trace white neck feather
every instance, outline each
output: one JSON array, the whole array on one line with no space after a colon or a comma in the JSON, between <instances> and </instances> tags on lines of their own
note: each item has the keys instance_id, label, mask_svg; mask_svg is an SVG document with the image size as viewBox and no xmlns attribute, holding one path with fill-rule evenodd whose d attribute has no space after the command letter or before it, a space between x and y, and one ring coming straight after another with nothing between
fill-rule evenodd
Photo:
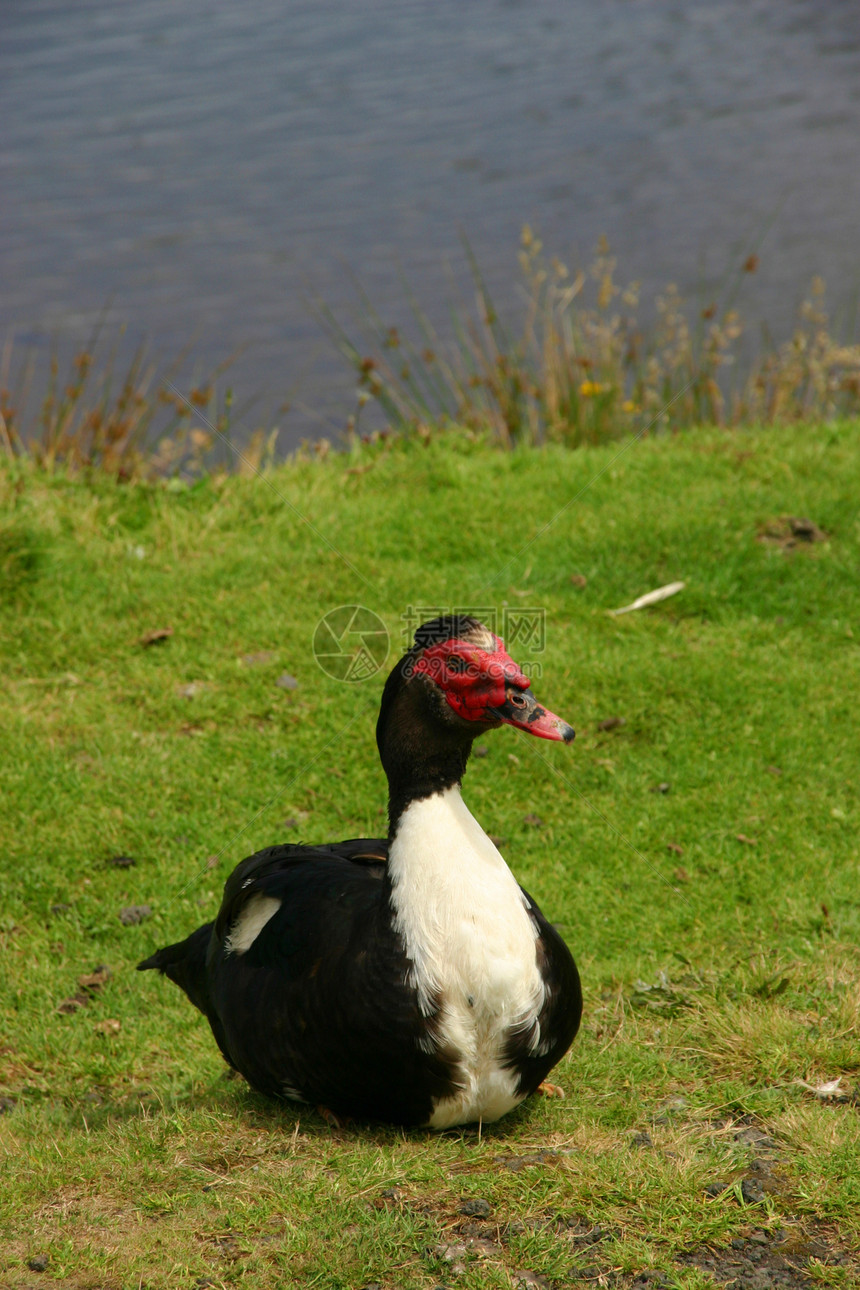
<instances>
[{"instance_id":1,"label":"white neck feather","mask_svg":"<svg viewBox=\"0 0 860 1290\"><path fill-rule=\"evenodd\" d=\"M514 1021L515 1015L529 1009L541 987L535 952L537 931L523 894L501 854L466 807L458 785L409 805L400 820L388 854L396 928L404 937L422 1007L428 1014L440 994L445 1005L465 1004L474 1014L488 1013Z\"/></svg>"},{"instance_id":2,"label":"white neck feather","mask_svg":"<svg viewBox=\"0 0 860 1290\"><path fill-rule=\"evenodd\" d=\"M411 964L411 979L425 1017L435 1014L436 1042L458 1058L458 1093L437 1105L429 1124L436 1128L477 1119L493 1120L517 1104L516 1079L503 1063L504 1044L512 1029L530 1032L530 1048L541 1043L537 1018L544 999L544 987L535 956L538 929L523 894L502 856L463 803L458 785L411 804L401 816L388 856L395 927L402 934Z\"/></svg>"}]
</instances>

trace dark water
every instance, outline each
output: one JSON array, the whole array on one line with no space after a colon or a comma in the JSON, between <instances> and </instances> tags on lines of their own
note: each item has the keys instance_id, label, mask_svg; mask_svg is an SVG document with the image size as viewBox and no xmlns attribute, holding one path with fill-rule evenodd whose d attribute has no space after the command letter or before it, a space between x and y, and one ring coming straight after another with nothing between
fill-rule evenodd
<instances>
[{"instance_id":1,"label":"dark water","mask_svg":"<svg viewBox=\"0 0 860 1290\"><path fill-rule=\"evenodd\" d=\"M105 308L109 334L123 323L129 342L145 338L166 363L192 339L201 372L245 344L229 375L240 395L261 394L260 410L291 400L287 439L343 425L353 384L307 306L315 295L338 307L357 301L352 277L358 277L385 318L402 315L401 268L432 315L444 318L446 262L461 273L460 233L465 231L501 300L514 302L517 242L524 221L539 230L547 247L572 262L587 261L599 234L607 234L620 260L620 277L642 279L645 294L670 281L706 292L764 231L760 271L748 285L744 312L783 334L812 274L824 274L834 302L849 310L860 278L860 4L853 0L394 0L75 0L0 0L0 338L15 333L21 346L81 345Z\"/></svg>"}]
</instances>

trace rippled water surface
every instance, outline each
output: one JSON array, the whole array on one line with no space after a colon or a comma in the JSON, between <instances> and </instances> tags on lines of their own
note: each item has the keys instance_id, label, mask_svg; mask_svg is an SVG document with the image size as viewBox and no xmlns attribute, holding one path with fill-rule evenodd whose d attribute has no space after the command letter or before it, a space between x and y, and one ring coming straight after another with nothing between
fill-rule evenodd
<instances>
[{"instance_id":1,"label":"rippled water surface","mask_svg":"<svg viewBox=\"0 0 860 1290\"><path fill-rule=\"evenodd\" d=\"M849 311L857 287L860 196L860 8L854 0L436 0L432 5L408 0L162 0L1 1L0 6L0 337L15 333L21 346L79 345L105 310L110 334L123 323L129 342L145 338L166 363L191 340L202 370L243 346L230 378L240 395L259 394L266 410L291 399L288 438L341 425L350 408L351 379L322 335L307 302L317 296L340 308L356 300L357 278L386 319L402 314L401 269L433 316L445 319L447 262L462 276L461 233L465 231L502 302L514 303L517 241L524 221L538 229L548 247L574 262L587 260L600 233L607 234L620 260L620 277L642 279L646 294L673 279L687 292L708 291L761 235L761 270L747 285L746 313L783 332L813 273L826 276L833 300Z\"/></svg>"}]
</instances>

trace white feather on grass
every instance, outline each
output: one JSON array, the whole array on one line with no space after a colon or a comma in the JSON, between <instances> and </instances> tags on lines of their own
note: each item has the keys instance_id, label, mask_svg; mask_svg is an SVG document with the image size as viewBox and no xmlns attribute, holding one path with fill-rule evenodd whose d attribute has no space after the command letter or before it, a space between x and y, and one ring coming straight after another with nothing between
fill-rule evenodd
<instances>
[{"instance_id":1,"label":"white feather on grass","mask_svg":"<svg viewBox=\"0 0 860 1290\"><path fill-rule=\"evenodd\" d=\"M639 597L631 603L619 609L608 611L614 616L645 608L662 601L676 594L685 588L686 584L682 581L676 581L644 594Z\"/></svg>"}]
</instances>

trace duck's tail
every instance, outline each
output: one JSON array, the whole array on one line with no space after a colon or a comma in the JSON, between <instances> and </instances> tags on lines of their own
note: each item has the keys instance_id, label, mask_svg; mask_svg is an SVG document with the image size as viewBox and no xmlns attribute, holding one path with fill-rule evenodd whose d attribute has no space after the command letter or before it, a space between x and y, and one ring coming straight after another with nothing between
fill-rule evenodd
<instances>
[{"instance_id":1,"label":"duck's tail","mask_svg":"<svg viewBox=\"0 0 860 1290\"><path fill-rule=\"evenodd\" d=\"M160 949L137 965L138 970L158 969L182 989L194 1005L207 1016L210 1012L206 968L206 961L213 923L208 923L198 929L183 941Z\"/></svg>"}]
</instances>

